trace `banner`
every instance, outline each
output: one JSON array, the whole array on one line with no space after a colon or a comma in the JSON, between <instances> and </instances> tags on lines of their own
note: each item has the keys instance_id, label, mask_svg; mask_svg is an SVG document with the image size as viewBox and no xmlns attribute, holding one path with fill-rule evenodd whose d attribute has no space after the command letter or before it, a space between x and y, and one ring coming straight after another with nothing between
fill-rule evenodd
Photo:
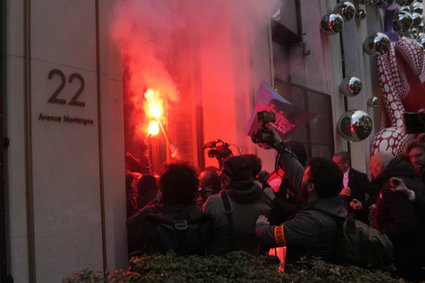
<instances>
[{"instance_id":1,"label":"banner","mask_svg":"<svg viewBox=\"0 0 425 283\"><path fill-rule=\"evenodd\" d=\"M299 107L292 104L292 103L285 99L272 88L263 81L259 89L256 104L246 127L246 132L250 137L263 124L257 120L257 112L263 111L274 112L276 117L276 122L270 123L279 133L284 140L300 126L318 115L307 111Z\"/></svg>"}]
</instances>

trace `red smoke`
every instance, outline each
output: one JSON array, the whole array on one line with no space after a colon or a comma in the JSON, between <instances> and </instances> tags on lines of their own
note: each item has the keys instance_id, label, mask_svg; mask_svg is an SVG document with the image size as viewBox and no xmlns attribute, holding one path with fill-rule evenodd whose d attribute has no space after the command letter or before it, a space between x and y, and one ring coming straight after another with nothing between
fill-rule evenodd
<instances>
[{"instance_id":1,"label":"red smoke","mask_svg":"<svg viewBox=\"0 0 425 283\"><path fill-rule=\"evenodd\" d=\"M145 139L145 132L137 129L146 129L148 121L143 110L144 94L148 88L160 91L164 104L164 121L168 121L168 132L178 149L182 149L183 157L201 165L202 157L197 156L197 147L205 141L218 138L246 147L250 146L243 129L252 109L252 92L256 91L263 75L255 69L251 69L257 38L261 34L263 40L267 39L266 27L272 14L280 4L279 0L122 0L117 3L114 13L115 18L111 32L114 39L119 42L123 56L124 72L124 100L126 104L126 145L129 139L139 143Z\"/></svg>"}]
</instances>

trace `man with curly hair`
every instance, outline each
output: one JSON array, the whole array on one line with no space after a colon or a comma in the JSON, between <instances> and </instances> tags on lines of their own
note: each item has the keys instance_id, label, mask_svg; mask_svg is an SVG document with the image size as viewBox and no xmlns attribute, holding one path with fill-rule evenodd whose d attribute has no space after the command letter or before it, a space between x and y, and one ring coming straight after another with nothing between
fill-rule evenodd
<instances>
[{"instance_id":1,"label":"man with curly hair","mask_svg":"<svg viewBox=\"0 0 425 283\"><path fill-rule=\"evenodd\" d=\"M269 248L281 246L287 246L287 252L286 263L295 263L300 257L307 256L319 257L328 262L333 262L337 244L337 239L339 223L343 221L347 214L343 204L343 199L339 194L342 187L343 172L332 162L322 158L313 158L308 163L303 176L301 184L301 194L306 204L304 209L296 213L294 217L286 221L279 225L270 225L266 217L262 215L258 218L256 226L256 235L264 246Z\"/></svg>"},{"instance_id":2,"label":"man with curly hair","mask_svg":"<svg viewBox=\"0 0 425 283\"><path fill-rule=\"evenodd\" d=\"M159 179L159 187L161 195L159 202L155 204L146 206L137 214L129 219L127 223L129 256L158 253L165 253L171 251L184 255L191 254L203 255L205 243L205 231L207 223L207 218L200 208L195 205L195 199L197 195L198 183L197 170L192 166L187 163L179 162L168 164L163 168Z\"/></svg>"}]
</instances>

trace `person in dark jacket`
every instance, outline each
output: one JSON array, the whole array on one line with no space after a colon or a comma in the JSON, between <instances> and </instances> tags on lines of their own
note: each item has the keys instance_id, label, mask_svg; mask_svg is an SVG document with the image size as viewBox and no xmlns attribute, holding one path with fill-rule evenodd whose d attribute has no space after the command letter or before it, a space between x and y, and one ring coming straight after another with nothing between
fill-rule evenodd
<instances>
[{"instance_id":1,"label":"person in dark jacket","mask_svg":"<svg viewBox=\"0 0 425 283\"><path fill-rule=\"evenodd\" d=\"M424 279L424 275L421 269L424 265L424 256L425 248L424 241L425 237L422 216L417 211L413 202L396 190L396 188L400 182L408 188L419 195L423 194L425 188L419 179L413 167L409 164L401 160L397 159L389 152L377 152L371 159L370 163L371 169L371 173L373 177L372 184L380 189L380 193L376 203L375 218L375 224L378 230L388 235L394 246L394 263L399 275L409 280L415 280Z\"/></svg>"},{"instance_id":2,"label":"person in dark jacket","mask_svg":"<svg viewBox=\"0 0 425 283\"><path fill-rule=\"evenodd\" d=\"M262 245L269 248L281 246L287 246L287 251L286 262L290 264L296 262L301 256L310 256L319 257L328 262L333 262L337 246L338 233L340 224L347 215L342 198L339 194L342 187L342 182L343 174L336 164L328 160L321 158L313 158L308 163L304 173L301 185L301 193L307 205L304 209L296 213L294 217L284 222L280 225L270 225L265 216L260 216L257 221L256 228L256 235L260 240Z\"/></svg>"},{"instance_id":3,"label":"person in dark jacket","mask_svg":"<svg viewBox=\"0 0 425 283\"><path fill-rule=\"evenodd\" d=\"M220 191L222 187L222 183L219 174L219 169L213 166L209 166L202 171L199 175L199 184L200 186L198 190L198 196L196 202L197 205L201 207L210 196L216 194Z\"/></svg>"},{"instance_id":4,"label":"person in dark jacket","mask_svg":"<svg viewBox=\"0 0 425 283\"><path fill-rule=\"evenodd\" d=\"M152 175L143 175L140 179L138 183L138 193L139 197L138 202L138 210L143 209L146 205L150 204L154 201L155 201L158 195L159 191L157 182L156 178Z\"/></svg>"},{"instance_id":5,"label":"person in dark jacket","mask_svg":"<svg viewBox=\"0 0 425 283\"><path fill-rule=\"evenodd\" d=\"M197 194L198 184L196 169L187 163L170 163L163 168L159 179L159 187L161 194L160 202L155 204L146 206L127 221L128 247L130 256L158 253L165 253L172 250L178 254L185 255L189 254L204 255L206 240L207 218L200 208L195 205L195 198ZM179 233L178 237L174 237L175 233ZM168 227L168 229L162 229L162 227Z\"/></svg>"},{"instance_id":6,"label":"person in dark jacket","mask_svg":"<svg viewBox=\"0 0 425 283\"><path fill-rule=\"evenodd\" d=\"M375 203L379 191L374 189L370 184L369 180L366 174L362 173L351 167L350 157L349 153L344 151L334 154L332 161L341 169L344 174L343 181L343 188L341 191L341 195L343 195L344 201L344 205L348 213L358 219L368 224L368 218L369 206ZM366 200L366 194L370 197Z\"/></svg>"},{"instance_id":7,"label":"person in dark jacket","mask_svg":"<svg viewBox=\"0 0 425 283\"><path fill-rule=\"evenodd\" d=\"M304 204L304 201L300 195L302 178L304 173L304 169L307 159L307 155L305 147L301 142L293 140L288 142L282 142L277 133L274 134L277 139L277 144L274 148L278 151L278 163L279 167L283 173L279 189L276 193L276 197L272 198L272 205L269 220L272 225L277 225L293 217L295 213L301 210Z\"/></svg>"},{"instance_id":8,"label":"person in dark jacket","mask_svg":"<svg viewBox=\"0 0 425 283\"><path fill-rule=\"evenodd\" d=\"M204 212L210 216L209 235L207 250L208 255L218 255L220 256L232 251L245 251L254 255L258 255L260 251L259 242L255 235L255 222L259 215L263 214L269 215L271 200L263 193L261 185L255 181L251 174L251 169L247 160L241 156L228 157L224 162L222 175L224 180L225 187L221 192L208 198L203 208Z\"/></svg>"}]
</instances>

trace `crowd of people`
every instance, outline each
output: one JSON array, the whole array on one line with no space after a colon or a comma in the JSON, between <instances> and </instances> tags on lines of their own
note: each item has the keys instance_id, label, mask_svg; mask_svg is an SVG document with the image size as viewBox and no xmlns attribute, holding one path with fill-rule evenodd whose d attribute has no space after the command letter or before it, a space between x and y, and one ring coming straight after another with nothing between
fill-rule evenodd
<instances>
[{"instance_id":1,"label":"crowd of people","mask_svg":"<svg viewBox=\"0 0 425 283\"><path fill-rule=\"evenodd\" d=\"M393 245L393 266L396 275L414 281L425 280L425 142L419 138L411 141L406 148L404 155L397 158L388 152L379 152L370 158L371 182L366 174L360 172L351 167L350 156L347 152L337 152L331 160L313 156L307 163L307 152L300 142L283 142L275 131L272 146L277 153L276 171L269 173L262 171L262 162L257 156L250 154L230 157L223 161L223 168L207 167L198 175L198 170L187 162L172 162L163 168L157 182L151 175L144 175L137 179L138 201L134 208L129 212L127 224L129 256L171 252L183 255L221 256L232 251L245 251L254 255L267 254L270 248L287 246L286 263L293 264L302 257L319 257L332 264L336 260L342 222L348 217L357 219L387 235Z\"/></svg>"}]
</instances>

